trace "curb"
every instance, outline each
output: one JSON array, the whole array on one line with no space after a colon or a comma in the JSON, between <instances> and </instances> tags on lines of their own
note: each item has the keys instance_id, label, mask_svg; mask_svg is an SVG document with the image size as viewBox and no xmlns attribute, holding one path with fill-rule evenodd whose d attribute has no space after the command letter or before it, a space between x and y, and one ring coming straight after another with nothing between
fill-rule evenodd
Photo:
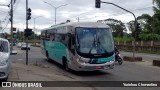
<instances>
[{"instance_id":1,"label":"curb","mask_svg":"<svg viewBox=\"0 0 160 90\"><path fill-rule=\"evenodd\" d=\"M136 62L142 62L142 57L133 57L135 58L127 56L123 56L123 60L125 61Z\"/></svg>"},{"instance_id":2,"label":"curb","mask_svg":"<svg viewBox=\"0 0 160 90\"><path fill-rule=\"evenodd\" d=\"M160 66L160 60L153 60L153 61L152 65L155 66Z\"/></svg>"}]
</instances>

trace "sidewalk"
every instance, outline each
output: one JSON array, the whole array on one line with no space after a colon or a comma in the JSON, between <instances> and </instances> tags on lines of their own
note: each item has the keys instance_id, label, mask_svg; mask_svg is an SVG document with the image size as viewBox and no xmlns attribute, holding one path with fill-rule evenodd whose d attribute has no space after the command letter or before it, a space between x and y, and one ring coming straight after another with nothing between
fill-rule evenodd
<instances>
[{"instance_id":1,"label":"sidewalk","mask_svg":"<svg viewBox=\"0 0 160 90\"><path fill-rule=\"evenodd\" d=\"M58 72L54 71L50 68L46 68L40 67L33 65L28 65L28 66L24 64L16 63L12 63L12 66L8 80L9 81L74 81L74 79L67 77L57 73ZM87 87L82 88L84 87L47 87L49 88L44 87L42 88L0 88L0 90L65 90L63 89L68 90L93 90L93 88Z\"/></svg>"},{"instance_id":2,"label":"sidewalk","mask_svg":"<svg viewBox=\"0 0 160 90\"><path fill-rule=\"evenodd\" d=\"M12 63L12 66L8 81L69 81L73 80L69 78L64 76L56 75L58 74L49 68L44 68L32 65L28 65L28 66L24 64L16 63Z\"/></svg>"}]
</instances>

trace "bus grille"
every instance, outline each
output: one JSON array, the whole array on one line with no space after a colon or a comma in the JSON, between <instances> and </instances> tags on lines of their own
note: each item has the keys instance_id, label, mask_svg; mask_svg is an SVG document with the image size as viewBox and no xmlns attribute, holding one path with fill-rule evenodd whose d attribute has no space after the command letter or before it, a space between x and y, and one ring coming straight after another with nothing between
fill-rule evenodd
<instances>
[{"instance_id":1,"label":"bus grille","mask_svg":"<svg viewBox=\"0 0 160 90\"><path fill-rule=\"evenodd\" d=\"M91 64L101 64L106 63L106 61L104 62L99 62L98 59L92 59L88 62Z\"/></svg>"}]
</instances>

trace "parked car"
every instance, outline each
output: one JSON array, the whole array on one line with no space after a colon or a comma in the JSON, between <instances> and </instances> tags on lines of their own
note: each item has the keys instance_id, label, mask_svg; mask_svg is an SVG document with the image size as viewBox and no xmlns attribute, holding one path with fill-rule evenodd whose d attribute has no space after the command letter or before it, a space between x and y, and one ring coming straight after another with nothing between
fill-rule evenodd
<instances>
[{"instance_id":1,"label":"parked car","mask_svg":"<svg viewBox=\"0 0 160 90\"><path fill-rule=\"evenodd\" d=\"M17 43L17 47L20 48L21 48L22 42L18 42L20 43Z\"/></svg>"},{"instance_id":2,"label":"parked car","mask_svg":"<svg viewBox=\"0 0 160 90\"><path fill-rule=\"evenodd\" d=\"M27 49L27 44L26 43L22 43L21 48L21 50L26 50L26 49L30 50L30 44L28 44L28 48Z\"/></svg>"},{"instance_id":3,"label":"parked car","mask_svg":"<svg viewBox=\"0 0 160 90\"><path fill-rule=\"evenodd\" d=\"M4 39L0 38L0 82L2 80L3 81L7 81L10 69L11 65L10 54L10 44L8 40L6 39Z\"/></svg>"}]
</instances>

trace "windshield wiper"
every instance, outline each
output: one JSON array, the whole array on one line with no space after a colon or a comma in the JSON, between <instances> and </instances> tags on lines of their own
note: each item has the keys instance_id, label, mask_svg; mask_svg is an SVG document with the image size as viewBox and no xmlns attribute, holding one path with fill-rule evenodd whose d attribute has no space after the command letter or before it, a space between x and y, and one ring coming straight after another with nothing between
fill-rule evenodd
<instances>
[{"instance_id":1,"label":"windshield wiper","mask_svg":"<svg viewBox=\"0 0 160 90\"><path fill-rule=\"evenodd\" d=\"M94 46L96 46L96 41L94 36L93 34L94 40L92 44L92 46L89 51L89 54L91 54L91 52Z\"/></svg>"},{"instance_id":2,"label":"windshield wiper","mask_svg":"<svg viewBox=\"0 0 160 90\"><path fill-rule=\"evenodd\" d=\"M102 47L106 54L107 52L102 45L99 39L99 35L97 38L98 39L97 42L97 47L99 51L100 49L100 45Z\"/></svg>"}]
</instances>

